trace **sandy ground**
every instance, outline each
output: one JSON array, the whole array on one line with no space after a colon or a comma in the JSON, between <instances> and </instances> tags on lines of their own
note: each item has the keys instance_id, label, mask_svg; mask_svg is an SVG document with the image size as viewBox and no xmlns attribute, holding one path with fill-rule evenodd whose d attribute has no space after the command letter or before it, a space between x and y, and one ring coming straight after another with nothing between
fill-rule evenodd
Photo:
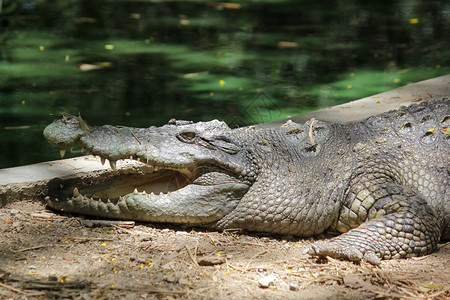
<instances>
[{"instance_id":1,"label":"sandy ground","mask_svg":"<svg viewBox=\"0 0 450 300\"><path fill-rule=\"evenodd\" d=\"M190 228L170 227L152 224L113 223L108 226L97 226L79 216L64 215L48 211L42 203L21 200L0 209L0 299L334 299L450 299L450 244L440 244L440 249L434 254L415 259L384 261L379 268L363 263L359 264L331 259L318 260L301 253L312 241L289 237L250 235L234 232L219 233Z\"/></svg>"}]
</instances>

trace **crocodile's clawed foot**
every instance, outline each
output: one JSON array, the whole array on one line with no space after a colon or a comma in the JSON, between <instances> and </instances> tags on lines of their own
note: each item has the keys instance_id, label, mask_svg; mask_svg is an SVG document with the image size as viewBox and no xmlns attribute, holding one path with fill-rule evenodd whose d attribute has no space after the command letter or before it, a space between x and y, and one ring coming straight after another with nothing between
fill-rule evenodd
<instances>
[{"instance_id":1,"label":"crocodile's clawed foot","mask_svg":"<svg viewBox=\"0 0 450 300\"><path fill-rule=\"evenodd\" d=\"M328 256L339 259L344 259L356 262L362 261L366 261L373 265L379 265L381 262L380 258L372 251L366 251L362 249L360 250L353 246L348 244L342 243L342 241L330 240L325 241L320 241L313 244L309 246L305 249L304 253L314 256Z\"/></svg>"}]
</instances>

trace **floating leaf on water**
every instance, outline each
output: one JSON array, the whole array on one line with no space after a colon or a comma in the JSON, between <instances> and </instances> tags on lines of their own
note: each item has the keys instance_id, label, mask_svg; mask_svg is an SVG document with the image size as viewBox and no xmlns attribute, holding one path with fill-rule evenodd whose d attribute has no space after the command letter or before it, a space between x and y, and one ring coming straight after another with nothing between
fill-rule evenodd
<instances>
[{"instance_id":1,"label":"floating leaf on water","mask_svg":"<svg viewBox=\"0 0 450 300\"><path fill-rule=\"evenodd\" d=\"M107 62L107 61L105 62L99 62L95 63L95 65L103 67L108 67L112 66L112 62Z\"/></svg>"},{"instance_id":2,"label":"floating leaf on water","mask_svg":"<svg viewBox=\"0 0 450 300\"><path fill-rule=\"evenodd\" d=\"M190 23L190 21L185 19L182 19L179 21L181 25L189 25Z\"/></svg>"},{"instance_id":3,"label":"floating leaf on water","mask_svg":"<svg viewBox=\"0 0 450 300\"><path fill-rule=\"evenodd\" d=\"M296 48L298 47L298 43L296 42L280 41L278 43L278 48L282 49L285 48Z\"/></svg>"},{"instance_id":4,"label":"floating leaf on water","mask_svg":"<svg viewBox=\"0 0 450 300\"><path fill-rule=\"evenodd\" d=\"M105 68L104 67L91 64L77 64L76 67L82 71L89 71L99 69Z\"/></svg>"},{"instance_id":5,"label":"floating leaf on water","mask_svg":"<svg viewBox=\"0 0 450 300\"><path fill-rule=\"evenodd\" d=\"M78 17L80 18L75 18L72 20L76 23L97 23L98 20L96 18L84 17Z\"/></svg>"},{"instance_id":6,"label":"floating leaf on water","mask_svg":"<svg viewBox=\"0 0 450 300\"><path fill-rule=\"evenodd\" d=\"M28 125L24 125L22 126L7 126L3 128L6 130L17 130L28 129L32 127Z\"/></svg>"},{"instance_id":7,"label":"floating leaf on water","mask_svg":"<svg viewBox=\"0 0 450 300\"><path fill-rule=\"evenodd\" d=\"M218 2L217 2L207 2L207 5L211 6L215 6L218 10L220 10L224 8L231 9L240 9L241 7L241 5L237 3Z\"/></svg>"},{"instance_id":8,"label":"floating leaf on water","mask_svg":"<svg viewBox=\"0 0 450 300\"><path fill-rule=\"evenodd\" d=\"M207 71L203 71L201 72L189 73L182 76L185 78L189 78L198 76L202 75L206 75L210 73Z\"/></svg>"}]
</instances>

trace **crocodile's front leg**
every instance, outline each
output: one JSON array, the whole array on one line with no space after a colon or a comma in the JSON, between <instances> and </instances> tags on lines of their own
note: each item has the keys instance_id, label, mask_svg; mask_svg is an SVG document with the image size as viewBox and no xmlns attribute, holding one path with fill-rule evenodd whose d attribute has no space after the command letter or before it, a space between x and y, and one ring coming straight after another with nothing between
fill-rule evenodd
<instances>
[{"instance_id":1,"label":"crocodile's front leg","mask_svg":"<svg viewBox=\"0 0 450 300\"><path fill-rule=\"evenodd\" d=\"M329 240L316 242L304 251L309 254L320 256L328 256L356 261L365 260L372 264L380 264L382 259L414 257L431 253L436 247L441 234L440 225L433 211L423 198L410 188L392 184L388 184L361 189L357 192L349 194L349 198L341 212L338 225L336 229L343 232L351 228L355 228L343 234ZM358 223L363 223L357 228Z\"/></svg>"}]
</instances>

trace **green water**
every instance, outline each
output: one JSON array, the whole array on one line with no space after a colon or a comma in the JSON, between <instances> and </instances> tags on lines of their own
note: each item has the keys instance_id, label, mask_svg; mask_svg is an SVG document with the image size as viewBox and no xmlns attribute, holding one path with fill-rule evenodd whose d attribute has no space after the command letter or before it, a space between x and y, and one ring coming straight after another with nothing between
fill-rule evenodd
<instances>
[{"instance_id":1,"label":"green water","mask_svg":"<svg viewBox=\"0 0 450 300\"><path fill-rule=\"evenodd\" d=\"M233 1L225 3L206 1L144 1L81 0L61 1L39 0L3 0L0 15L0 168L58 159L58 151L47 144L41 133L46 124L53 120L52 114L67 112L80 115L92 125L115 124L134 126L162 125L172 118L200 121L217 118L226 121L233 127L270 121L345 102L392 89L410 83L450 73L450 4L446 1Z\"/></svg>"}]
</instances>

